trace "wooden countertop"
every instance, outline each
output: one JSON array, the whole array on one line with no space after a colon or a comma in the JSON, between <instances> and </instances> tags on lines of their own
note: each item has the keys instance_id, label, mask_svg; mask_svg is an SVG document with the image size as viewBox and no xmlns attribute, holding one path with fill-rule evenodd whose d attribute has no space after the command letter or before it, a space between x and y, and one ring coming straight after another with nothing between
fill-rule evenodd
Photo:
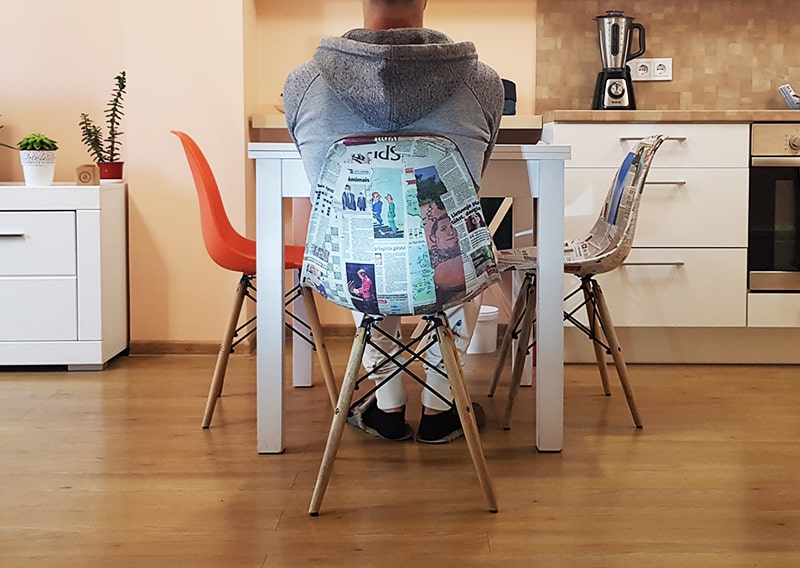
<instances>
[{"instance_id":1,"label":"wooden countertop","mask_svg":"<svg viewBox=\"0 0 800 568\"><path fill-rule=\"evenodd\" d=\"M535 143L539 140L544 118L540 115L510 115L502 117L499 138L500 143L524 144ZM251 135L250 142L292 142L286 126L285 115L275 112L253 114L250 119Z\"/></svg>"},{"instance_id":2,"label":"wooden countertop","mask_svg":"<svg viewBox=\"0 0 800 568\"><path fill-rule=\"evenodd\" d=\"M617 111L609 110L560 110L545 112L542 119L546 123L550 122L645 123L673 122L678 123L741 123L764 122L800 122L800 111L784 109L776 110L765 109L761 110L621 110Z\"/></svg>"}]
</instances>

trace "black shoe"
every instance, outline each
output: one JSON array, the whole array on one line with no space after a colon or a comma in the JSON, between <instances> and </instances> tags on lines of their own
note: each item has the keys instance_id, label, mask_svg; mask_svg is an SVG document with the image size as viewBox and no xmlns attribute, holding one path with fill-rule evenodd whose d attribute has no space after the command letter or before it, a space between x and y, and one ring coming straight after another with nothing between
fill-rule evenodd
<instances>
[{"instance_id":1,"label":"black shoe","mask_svg":"<svg viewBox=\"0 0 800 568\"><path fill-rule=\"evenodd\" d=\"M376 399L373 397L352 410L347 419L349 424L372 435L383 439L397 441L407 440L413 436L413 431L410 426L405 420L405 407L399 412L385 412L378 408Z\"/></svg>"},{"instance_id":2,"label":"black shoe","mask_svg":"<svg viewBox=\"0 0 800 568\"><path fill-rule=\"evenodd\" d=\"M423 414L420 421L418 430L415 440L422 443L439 444L446 443L457 439L463 435L463 431L457 411L455 407L448 410L437 414L429 415ZM478 403L473 402L472 406L478 427L482 427L485 423L485 413L482 408Z\"/></svg>"}]
</instances>

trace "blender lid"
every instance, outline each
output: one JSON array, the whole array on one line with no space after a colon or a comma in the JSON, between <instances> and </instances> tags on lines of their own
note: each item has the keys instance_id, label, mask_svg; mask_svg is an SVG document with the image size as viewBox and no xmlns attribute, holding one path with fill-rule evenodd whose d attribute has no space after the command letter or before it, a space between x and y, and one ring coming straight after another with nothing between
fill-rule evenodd
<instances>
[{"instance_id":1,"label":"blender lid","mask_svg":"<svg viewBox=\"0 0 800 568\"><path fill-rule=\"evenodd\" d=\"M595 17L595 19L607 18L612 17L619 17L628 19L633 20L634 18L624 15L624 11L620 10L607 10L604 15L600 15Z\"/></svg>"}]
</instances>

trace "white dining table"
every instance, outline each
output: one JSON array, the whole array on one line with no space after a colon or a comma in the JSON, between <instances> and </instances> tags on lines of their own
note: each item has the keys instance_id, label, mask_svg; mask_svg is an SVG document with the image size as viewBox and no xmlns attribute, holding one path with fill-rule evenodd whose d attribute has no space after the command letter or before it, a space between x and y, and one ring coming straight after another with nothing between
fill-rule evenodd
<instances>
[{"instance_id":1,"label":"white dining table","mask_svg":"<svg viewBox=\"0 0 800 568\"><path fill-rule=\"evenodd\" d=\"M563 446L563 282L564 164L571 156L571 146L534 144L497 144L481 184L480 197L532 197L535 203L535 229L537 249L536 326L537 348L535 385L536 391L535 445L540 452L559 452ZM248 145L248 156L256 162L256 223L258 294L257 315L257 449L260 454L281 453L285 450L284 429L284 374L286 367L284 313L284 235L283 216L284 198L308 199L310 188L299 153L291 142L253 142ZM295 340L293 385L310 386L311 351Z\"/></svg>"}]
</instances>

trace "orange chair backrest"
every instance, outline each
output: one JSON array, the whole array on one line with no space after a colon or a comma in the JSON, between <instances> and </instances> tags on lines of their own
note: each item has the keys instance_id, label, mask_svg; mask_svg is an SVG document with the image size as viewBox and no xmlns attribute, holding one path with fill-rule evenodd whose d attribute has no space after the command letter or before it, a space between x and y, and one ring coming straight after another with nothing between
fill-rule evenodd
<instances>
[{"instance_id":1,"label":"orange chair backrest","mask_svg":"<svg viewBox=\"0 0 800 568\"><path fill-rule=\"evenodd\" d=\"M254 275L256 267L255 254L256 250L255 241L242 236L231 224L227 215L214 174L207 160L197 144L187 133L172 130L171 132L179 138L182 144L191 170L199 201L201 228L205 246L209 255L217 264L226 269Z\"/></svg>"}]
</instances>

